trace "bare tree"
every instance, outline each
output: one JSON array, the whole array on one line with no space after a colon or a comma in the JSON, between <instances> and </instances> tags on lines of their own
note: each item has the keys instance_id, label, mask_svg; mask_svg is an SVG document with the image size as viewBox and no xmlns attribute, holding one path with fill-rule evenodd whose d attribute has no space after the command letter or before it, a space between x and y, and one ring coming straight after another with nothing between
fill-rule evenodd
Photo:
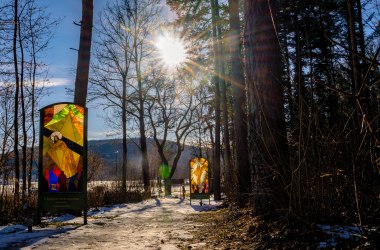
<instances>
[{"instance_id":1,"label":"bare tree","mask_svg":"<svg viewBox=\"0 0 380 250\"><path fill-rule=\"evenodd\" d=\"M46 14L45 7L38 6L34 0L32 1L27 1L27 7L25 24L26 36L26 50L28 53L28 82L26 90L28 93L28 103L27 107L29 107L27 111L30 115L27 119L29 121L31 129L30 133L31 139L30 144L28 140L28 145L30 149L30 156L27 174L28 179L27 181L28 185L27 190L30 191L31 187L33 166L36 159L35 152L36 133L35 120L37 105L39 100L44 94L44 86L41 84L46 81L46 75L47 73L43 64L39 58L41 53L46 49L53 35L53 29L58 23L59 19L52 19L50 15ZM39 83L37 87L37 79Z\"/></svg>"},{"instance_id":2,"label":"bare tree","mask_svg":"<svg viewBox=\"0 0 380 250\"><path fill-rule=\"evenodd\" d=\"M158 28L161 9L158 4L159 4L159 0L150 0L140 1L134 0L132 6L132 15L133 25L130 29L133 39L132 51L135 73L135 97L130 100L130 103L137 112L137 115L135 112L131 113L137 121L140 134L140 145L141 157L142 173L145 192L149 192L150 181L149 165L146 134L145 115L145 106L146 94L148 91L144 83L149 71L144 72L148 65L148 61L152 56L153 47L149 40L150 32Z\"/></svg>"},{"instance_id":3,"label":"bare tree","mask_svg":"<svg viewBox=\"0 0 380 250\"><path fill-rule=\"evenodd\" d=\"M13 55L14 49L13 42L14 38L11 33L14 33L14 1L1 2L0 7L1 24L0 31L0 47L1 45L0 54L0 177L2 182L2 186L0 202L0 210L3 210L3 197L5 193L5 184L11 182L10 178L15 171L15 168L9 164L14 157L13 150L14 152L13 130L14 120L14 106L15 102L14 97L15 92L14 69Z\"/></svg>"},{"instance_id":4,"label":"bare tree","mask_svg":"<svg viewBox=\"0 0 380 250\"><path fill-rule=\"evenodd\" d=\"M21 151L22 155L21 159L22 181L22 201L24 204L26 199L27 179L27 162L28 132L26 120L27 120L26 107L26 82L25 77L27 69L26 68L25 42L27 36L23 35L22 29L24 28L25 20L24 20L27 15L25 15L27 8L27 4L22 2L21 5L19 1L21 9L20 13L18 15L18 37L17 35L18 48L20 59L20 65L19 76L20 90L21 112L21 124L22 138Z\"/></svg>"},{"instance_id":5,"label":"bare tree","mask_svg":"<svg viewBox=\"0 0 380 250\"><path fill-rule=\"evenodd\" d=\"M91 80L94 87L90 94L93 99L98 99L105 108L116 108L120 113L122 119L120 123L123 133L123 185L125 185L127 160L126 147L127 113L130 114L129 123L135 121L139 127L140 137L140 148L142 156L142 169L145 191L149 191L149 165L145 129L145 98L146 94L145 81L148 73L144 71L146 62L151 56L152 46L148 40L149 32L153 30L158 24L158 19L161 13L156 0L148 0L144 1L115 1L112 5L108 5L102 17L100 27L96 30L99 34L95 55L97 60L93 67L94 76Z\"/></svg>"},{"instance_id":6,"label":"bare tree","mask_svg":"<svg viewBox=\"0 0 380 250\"><path fill-rule=\"evenodd\" d=\"M123 149L122 156L122 187L126 192L127 152L127 85L127 81L131 79L130 73L130 69L132 61L131 45L134 40L128 29L131 25L131 8L129 2L116 2L112 5L108 4L100 17L100 24L96 31L98 36L95 42L95 53L96 63L92 64L93 77L90 79L92 86L90 93L90 101L97 100L106 109L111 109L116 111L116 113L121 114L120 122L117 122L121 128L123 141L122 144ZM113 123L115 123L115 118L113 118Z\"/></svg>"},{"instance_id":7,"label":"bare tree","mask_svg":"<svg viewBox=\"0 0 380 250\"><path fill-rule=\"evenodd\" d=\"M192 85L198 80L184 78L181 80L174 77L165 76L162 72L153 72L151 81L154 89L150 91L149 104L147 111L153 138L157 148L158 153L161 159L161 163L170 169L167 175L163 176L165 187L165 195L171 195L171 180L176 170L181 155L185 148L188 137L195 128L194 124L198 122L195 118L195 112L201 102L196 93L202 92L200 87L196 88ZM174 140L174 147L170 139Z\"/></svg>"},{"instance_id":8,"label":"bare tree","mask_svg":"<svg viewBox=\"0 0 380 250\"><path fill-rule=\"evenodd\" d=\"M102 176L104 167L104 159L98 154L92 151L89 151L88 156L88 179L89 183L91 181L100 180L98 179Z\"/></svg>"},{"instance_id":9,"label":"bare tree","mask_svg":"<svg viewBox=\"0 0 380 250\"><path fill-rule=\"evenodd\" d=\"M4 5L6 6L1 5L0 9L3 17L9 18L11 12L13 16L10 23L13 27L13 37L11 34L10 25L2 26L1 30L0 42L2 46L1 57L4 61L0 61L3 66L1 68L1 88L4 93L12 93L15 97L12 107L8 106L0 107L0 110L4 109L8 117L12 117L14 121L12 131L13 149L12 158L16 167L14 169L14 184L19 187L15 189L15 200L18 196L20 185L22 184L22 200L26 200L27 189L30 189L32 167L34 154L35 134L34 122L36 105L44 90L43 85L46 79L45 65L40 61L39 57L47 45L50 40L54 26L57 24L57 20L52 20L49 14L46 13L44 7L37 4L35 0L25 1L19 1L21 0ZM20 181L20 164L21 162L22 179L22 183ZM14 115L10 115L9 108L12 108ZM17 16L14 15L17 8ZM39 84L37 88L36 84L37 80ZM12 43L9 41L12 36ZM13 19L17 18L16 22ZM16 23L17 27L13 26Z\"/></svg>"},{"instance_id":10,"label":"bare tree","mask_svg":"<svg viewBox=\"0 0 380 250\"><path fill-rule=\"evenodd\" d=\"M22 170L22 201L26 201L26 195L31 186L31 175L33 166L33 162L36 157L34 153L35 139L35 113L36 106L44 90L43 85L46 73L45 67L42 62L37 62L38 58L46 49L52 35L52 29L58 24L58 19L52 19L50 15L45 12L46 7L37 5L35 0L18 2L22 10L19 14L18 21L18 48L20 60L20 90L21 112L21 121L22 141L21 148L22 156L21 160ZM40 83L38 87L36 85L36 80L37 76Z\"/></svg>"},{"instance_id":11,"label":"bare tree","mask_svg":"<svg viewBox=\"0 0 380 250\"><path fill-rule=\"evenodd\" d=\"M15 187L14 191L15 195L15 203L18 199L19 195L19 179L20 175L19 156L18 146L19 144L19 128L18 130L19 124L18 120L19 102L19 87L20 83L19 78L19 74L17 50L17 37L19 25L18 24L18 0L15 0L13 9L14 13L14 20L13 18L14 23L13 44L13 52L14 70L15 82L14 105L14 147L13 147L15 163L14 162L15 176Z\"/></svg>"},{"instance_id":12,"label":"bare tree","mask_svg":"<svg viewBox=\"0 0 380 250\"><path fill-rule=\"evenodd\" d=\"M12 138L12 133L13 125L12 120L13 116L13 100L12 95L13 93L13 89L10 84L5 84L5 80L6 79L2 78L2 83L0 87L0 103L1 107L0 112L0 139L1 137L0 146L0 177L3 184L1 195L3 198L5 184L9 181L8 178L10 170L7 166L7 162L11 159L12 143L11 136ZM1 210L1 203L0 208Z\"/></svg>"}]
</instances>

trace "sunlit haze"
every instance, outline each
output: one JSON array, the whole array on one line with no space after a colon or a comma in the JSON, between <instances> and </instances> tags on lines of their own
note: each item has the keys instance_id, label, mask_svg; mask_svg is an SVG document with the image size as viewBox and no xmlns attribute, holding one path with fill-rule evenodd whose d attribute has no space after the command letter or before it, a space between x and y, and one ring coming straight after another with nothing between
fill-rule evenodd
<instances>
[{"instance_id":1,"label":"sunlit haze","mask_svg":"<svg viewBox=\"0 0 380 250\"><path fill-rule=\"evenodd\" d=\"M164 64L171 68L172 68L177 66L186 61L186 49L182 40L168 34L165 34L158 37L156 43L155 41L155 46L157 47L159 54L160 59L162 60Z\"/></svg>"}]
</instances>

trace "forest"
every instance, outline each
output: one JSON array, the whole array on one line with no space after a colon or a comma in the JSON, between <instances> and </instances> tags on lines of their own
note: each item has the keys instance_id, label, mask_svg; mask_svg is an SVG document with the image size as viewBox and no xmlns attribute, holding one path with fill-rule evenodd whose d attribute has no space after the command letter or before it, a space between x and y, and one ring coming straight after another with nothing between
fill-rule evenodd
<instances>
[{"instance_id":1,"label":"forest","mask_svg":"<svg viewBox=\"0 0 380 250\"><path fill-rule=\"evenodd\" d=\"M121 164L119 182L102 195L112 195L112 203L150 198L157 177L150 172L159 173L163 165L168 172L161 176L165 195L171 195L173 175L179 166L180 157L186 147L196 148L194 156L207 158L209 162L210 193L215 201L221 201L232 210L249 210L251 217L259 218L262 224L280 221L288 227L321 223L358 226L367 240L373 238L367 229L380 226L380 2L376 0L239 0L117 0L107 1L99 13L92 11L97 0L82 0L82 20L73 25L80 33L77 62L71 72L76 82L66 89L67 101L79 104L91 110L102 110L104 122L110 132L122 141ZM38 169L40 104L49 94L50 66L46 61L54 34L62 19L51 15L41 0L3 0L0 7L0 225L21 220L18 212L26 202L36 209L35 179L31 178ZM141 154L140 172L132 187L128 171L130 167L127 141L134 137ZM88 152L88 174L95 176L104 162L98 155ZM155 159L149 156L147 141L154 141ZM96 187L90 196L96 201Z\"/></svg>"}]
</instances>

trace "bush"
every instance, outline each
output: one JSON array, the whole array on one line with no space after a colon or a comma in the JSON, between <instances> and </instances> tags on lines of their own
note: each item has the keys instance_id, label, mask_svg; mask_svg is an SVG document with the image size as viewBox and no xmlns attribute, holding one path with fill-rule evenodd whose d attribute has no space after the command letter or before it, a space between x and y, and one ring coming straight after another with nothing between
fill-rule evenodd
<instances>
[{"instance_id":1,"label":"bush","mask_svg":"<svg viewBox=\"0 0 380 250\"><path fill-rule=\"evenodd\" d=\"M5 225L11 223L23 224L24 220L25 212L23 208L24 208L24 203L23 205L22 201L21 193L16 201L14 195L11 191L4 191L0 197L0 225ZM31 193L28 198L29 205L32 210L35 211L37 207L37 193Z\"/></svg>"},{"instance_id":2,"label":"bush","mask_svg":"<svg viewBox=\"0 0 380 250\"><path fill-rule=\"evenodd\" d=\"M105 184L101 184L89 187L87 195L88 208L93 208L116 204L123 203L130 203L139 202L150 197L150 193L144 193L143 189L138 185L134 185L128 186L125 193L115 182L109 185ZM14 193L10 190L4 190L0 196L0 225L6 225L11 223L24 224L25 210L24 212L21 194L16 202L14 199ZM35 222L37 218L38 192L32 192L28 198L29 204L33 212Z\"/></svg>"}]
</instances>

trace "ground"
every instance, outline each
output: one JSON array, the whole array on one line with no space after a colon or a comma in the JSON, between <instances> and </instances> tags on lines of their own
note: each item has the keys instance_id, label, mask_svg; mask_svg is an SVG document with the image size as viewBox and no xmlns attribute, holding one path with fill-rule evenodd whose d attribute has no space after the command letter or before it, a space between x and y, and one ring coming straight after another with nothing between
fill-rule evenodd
<instances>
[{"instance_id":1,"label":"ground","mask_svg":"<svg viewBox=\"0 0 380 250\"><path fill-rule=\"evenodd\" d=\"M83 218L65 214L58 217L44 217L42 226L33 226L33 232L29 233L24 225L12 225L0 227L0 249L63 249L98 249L241 249L374 249L380 249L378 228L367 228L365 236L356 226L335 226L314 224L310 225L300 223L295 226L290 226L285 218L267 219L265 224L261 218L253 216L252 210L227 207L220 203L204 201L203 206L199 206L199 201L193 201L191 205L188 199L183 199L173 198L150 199L139 203L117 205L95 209L91 209L88 213L88 225L83 225Z\"/></svg>"},{"instance_id":2,"label":"ground","mask_svg":"<svg viewBox=\"0 0 380 250\"><path fill-rule=\"evenodd\" d=\"M192 240L194 232L201 226L201 222L193 222L191 215L195 215L205 210L215 209L218 203L213 202L208 206L208 202L201 207L197 201L190 206L189 199L171 198L162 198L160 199L151 199L143 202L132 204L122 204L111 207L92 210L89 213L87 225L82 225L83 218L75 217L68 215L52 218L45 218L43 224L46 227L34 227L32 233L28 233L25 227L21 225L16 225L5 227L0 227L0 249L62 249L62 245L67 249L191 249L200 249L205 243Z\"/></svg>"},{"instance_id":3,"label":"ground","mask_svg":"<svg viewBox=\"0 0 380 250\"><path fill-rule=\"evenodd\" d=\"M354 225L332 225L312 223L307 223L304 221L298 221L294 219L290 223L289 218L281 216L272 217L266 216L265 221L262 217L254 216L253 209L239 209L235 207L230 207L226 208L221 208L215 211L204 212L198 215L191 215L195 223L203 222L199 230L193 232L194 236L192 240L197 240L205 243L202 249L253 249L257 250L276 249L358 249L380 249L380 232L379 227L364 227L360 228Z\"/></svg>"}]
</instances>

